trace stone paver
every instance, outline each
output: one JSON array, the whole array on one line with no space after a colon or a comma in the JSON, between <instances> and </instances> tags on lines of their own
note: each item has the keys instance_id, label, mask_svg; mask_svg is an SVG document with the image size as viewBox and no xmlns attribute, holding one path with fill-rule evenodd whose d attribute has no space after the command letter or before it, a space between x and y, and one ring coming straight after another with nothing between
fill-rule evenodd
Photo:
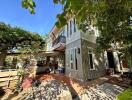
<instances>
[{"instance_id":1,"label":"stone paver","mask_svg":"<svg viewBox=\"0 0 132 100\"><path fill-rule=\"evenodd\" d=\"M81 100L112 100L116 99L116 96L123 91L124 91L124 88L123 88L119 86L108 83L105 83L99 86L93 87L89 87L91 88L84 90L86 91L82 93L79 97Z\"/></svg>"}]
</instances>

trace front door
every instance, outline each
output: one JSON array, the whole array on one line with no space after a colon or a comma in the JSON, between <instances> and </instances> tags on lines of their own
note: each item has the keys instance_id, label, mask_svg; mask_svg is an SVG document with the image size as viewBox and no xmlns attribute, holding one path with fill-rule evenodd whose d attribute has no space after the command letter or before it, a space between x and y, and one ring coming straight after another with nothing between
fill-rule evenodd
<instances>
[{"instance_id":1,"label":"front door","mask_svg":"<svg viewBox=\"0 0 132 100\"><path fill-rule=\"evenodd\" d=\"M109 68L113 68L114 70L115 73L116 67L114 60L114 57L112 52L107 52L107 56L108 60Z\"/></svg>"}]
</instances>

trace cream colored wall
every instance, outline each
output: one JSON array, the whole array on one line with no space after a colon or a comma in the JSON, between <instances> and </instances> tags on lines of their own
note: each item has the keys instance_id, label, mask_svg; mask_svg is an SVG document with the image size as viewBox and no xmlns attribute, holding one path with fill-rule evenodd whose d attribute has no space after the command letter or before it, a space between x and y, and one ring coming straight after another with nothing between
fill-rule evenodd
<instances>
[{"instance_id":1,"label":"cream colored wall","mask_svg":"<svg viewBox=\"0 0 132 100\"><path fill-rule=\"evenodd\" d=\"M94 79L104 75L106 70L105 61L103 54L99 53L98 54L95 50L96 48L96 44L93 43L82 39L81 41L81 45L82 53L81 51L82 55L82 64L83 70L84 74L83 72L84 76L84 81L88 80L89 79ZM90 48L93 52L93 63L94 69L92 69L90 68L89 59L88 50L90 50Z\"/></svg>"},{"instance_id":2,"label":"cream colored wall","mask_svg":"<svg viewBox=\"0 0 132 100\"><path fill-rule=\"evenodd\" d=\"M116 71L119 72L121 72L119 60L117 52L113 52L114 62L116 67Z\"/></svg>"},{"instance_id":3,"label":"cream colored wall","mask_svg":"<svg viewBox=\"0 0 132 100\"><path fill-rule=\"evenodd\" d=\"M104 61L105 59L104 66L107 68L105 69L109 69L108 59L107 56L107 52L105 50L104 55Z\"/></svg>"},{"instance_id":4,"label":"cream colored wall","mask_svg":"<svg viewBox=\"0 0 132 100\"><path fill-rule=\"evenodd\" d=\"M79 39L80 39L80 32L76 31L78 32L73 33L70 37L66 38L66 45Z\"/></svg>"},{"instance_id":5,"label":"cream colored wall","mask_svg":"<svg viewBox=\"0 0 132 100\"><path fill-rule=\"evenodd\" d=\"M77 40L81 38L82 39L92 42L92 43L96 43L96 40L99 35L99 32L97 28L92 26L91 25L89 31L85 32L81 32L83 31L79 30L77 24L76 27L76 32L72 33L72 35L70 35L70 34L69 32L69 36L69 37L66 38L66 44L68 44ZM67 26L65 26L65 33L67 37ZM70 26L70 22L68 23L69 29L69 31L70 33ZM73 27L73 19L71 19L72 23L72 25ZM72 26L72 31L74 31L74 27L73 28Z\"/></svg>"},{"instance_id":6,"label":"cream colored wall","mask_svg":"<svg viewBox=\"0 0 132 100\"><path fill-rule=\"evenodd\" d=\"M128 68L124 68L122 64L122 60L121 63L121 67L120 65L118 56L117 52L113 52L114 60L114 62L116 66L116 71L119 72L129 72L131 70ZM121 68L122 66L122 70Z\"/></svg>"},{"instance_id":7,"label":"cream colored wall","mask_svg":"<svg viewBox=\"0 0 132 100\"><path fill-rule=\"evenodd\" d=\"M84 81L83 73L82 64L82 58L81 51L82 53L81 48L81 40L79 39L75 41L67 45L66 44L66 49L65 53L66 65L65 63L66 67L66 75L75 79L82 81ZM69 52L68 54L69 50L74 49L76 48L80 48L80 54L77 54L77 69L78 67L77 71L74 64L73 69L71 69L70 62L70 56ZM74 63L75 65L75 62Z\"/></svg>"},{"instance_id":8,"label":"cream colored wall","mask_svg":"<svg viewBox=\"0 0 132 100\"><path fill-rule=\"evenodd\" d=\"M91 79L96 78L102 75L104 75L106 67L103 62L104 62L103 58L101 63L101 61L94 58L94 63L97 68L96 70L89 70L88 67L89 67L88 62L88 52L86 48L84 47L90 47L90 46L94 48L96 47L96 39L99 33L98 33L97 29L91 26L91 30L92 29L94 33L90 33L90 32L85 33L81 31L77 28L77 25L76 27L77 29L75 33L71 33L73 34L71 36L69 32L69 37L66 37L66 53L65 51L66 55L66 75L67 75L74 78L78 79L82 81L86 81L87 79ZM69 65L70 65L70 58L68 58L68 50L72 49L72 48L76 47L79 46L81 50L80 52L81 52L79 56L79 60L80 59L78 62L79 68L78 70L72 69L71 69ZM67 26L65 26L65 34L67 34ZM73 30L74 26L73 28L72 26L72 32ZM70 32L70 27L69 30ZM83 41L84 39L84 43ZM87 42L88 40L88 44ZM73 26L73 23L72 24Z\"/></svg>"},{"instance_id":9,"label":"cream colored wall","mask_svg":"<svg viewBox=\"0 0 132 100\"><path fill-rule=\"evenodd\" d=\"M66 41L66 45L79 39L80 39L80 32L77 27L76 25L76 32L74 32L74 27L72 27L72 32L73 32L71 36L70 33L70 22L68 22L69 30L69 36L67 38L67 26L66 24L65 29ZM73 21L73 19L71 19L72 23L72 26L74 26Z\"/></svg>"},{"instance_id":10,"label":"cream colored wall","mask_svg":"<svg viewBox=\"0 0 132 100\"><path fill-rule=\"evenodd\" d=\"M99 32L96 27L94 27L90 26L90 30L86 32L84 32L80 31L81 35L81 38L90 42L95 43L96 43L97 36L99 36ZM92 30L92 31L91 32L91 30Z\"/></svg>"},{"instance_id":11,"label":"cream colored wall","mask_svg":"<svg viewBox=\"0 0 132 100\"><path fill-rule=\"evenodd\" d=\"M46 51L52 51L52 41L49 35L46 40Z\"/></svg>"}]
</instances>

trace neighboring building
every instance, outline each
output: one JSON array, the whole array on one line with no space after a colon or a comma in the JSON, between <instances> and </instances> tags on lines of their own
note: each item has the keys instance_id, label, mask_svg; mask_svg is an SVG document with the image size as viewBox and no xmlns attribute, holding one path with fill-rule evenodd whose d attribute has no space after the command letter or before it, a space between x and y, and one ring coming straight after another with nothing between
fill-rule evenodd
<instances>
[{"instance_id":1,"label":"neighboring building","mask_svg":"<svg viewBox=\"0 0 132 100\"><path fill-rule=\"evenodd\" d=\"M84 81L91 79L94 79L104 75L105 74L107 69L112 68L119 72L120 70L120 65L118 57L116 52L108 52L102 53L100 54L96 52L96 39L99 34L98 30L96 27L92 27L92 25L89 30L85 33L78 29L77 26L75 19L71 19L68 23L68 24L63 27L64 28L58 29L55 25L49 34L50 42L48 41L47 46L48 44L47 48L50 48L51 51L58 51L62 53L58 55L59 62L60 61L63 65L64 68L65 66L65 74L69 76L79 80ZM50 44L51 42L52 44L52 45Z\"/></svg>"}]
</instances>

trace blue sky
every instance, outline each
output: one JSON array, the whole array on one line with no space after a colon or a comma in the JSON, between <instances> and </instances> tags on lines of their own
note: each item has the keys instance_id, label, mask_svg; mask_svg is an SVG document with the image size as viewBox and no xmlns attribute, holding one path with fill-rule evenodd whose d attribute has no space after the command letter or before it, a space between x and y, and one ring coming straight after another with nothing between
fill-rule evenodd
<instances>
[{"instance_id":1,"label":"blue sky","mask_svg":"<svg viewBox=\"0 0 132 100\"><path fill-rule=\"evenodd\" d=\"M23 8L22 8L21 4L21 0L0 0L0 22L6 22L4 23L11 24L13 26L17 26L27 30L30 31L40 33L38 34L43 35L49 32L50 32L50 31L54 25L56 21L56 16L59 12L60 14L62 10L62 5L57 5L53 4L52 0L35 0L36 2L36 13L35 15L31 15L28 10L27 10Z\"/></svg>"}]
</instances>

